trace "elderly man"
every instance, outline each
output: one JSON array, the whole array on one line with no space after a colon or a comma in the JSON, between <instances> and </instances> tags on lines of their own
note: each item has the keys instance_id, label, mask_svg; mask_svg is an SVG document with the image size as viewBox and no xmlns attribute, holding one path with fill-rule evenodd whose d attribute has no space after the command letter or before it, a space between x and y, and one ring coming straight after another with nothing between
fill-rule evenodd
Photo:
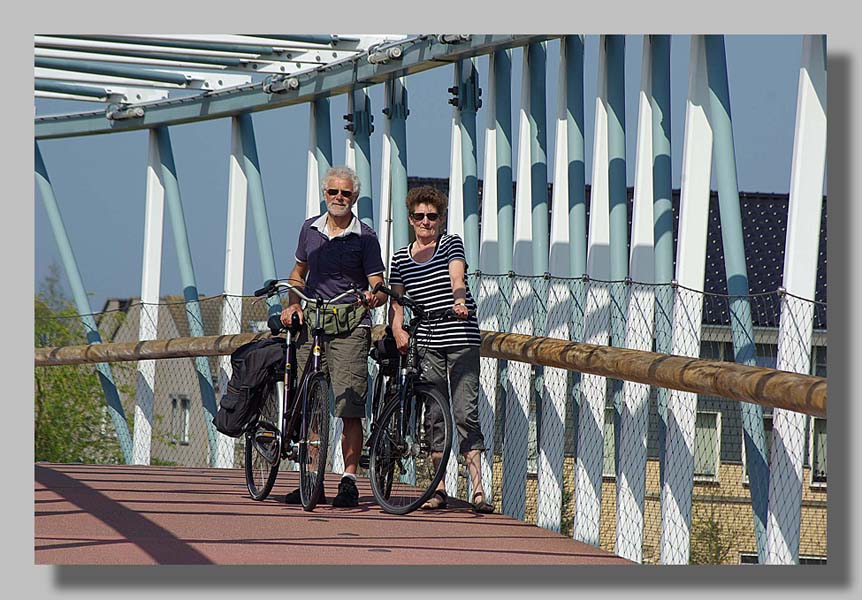
<instances>
[{"instance_id":1,"label":"elderly man","mask_svg":"<svg viewBox=\"0 0 862 600\"><path fill-rule=\"evenodd\" d=\"M364 291L366 305L373 308L385 302L385 294L372 294L368 289L383 281L384 266L378 239L373 229L362 223L351 213L361 186L355 173L347 167L334 167L327 170L322 180L322 190L327 209L327 213L306 220L301 228L295 256L296 263L290 275L292 282L305 281L306 286L325 299L333 297L353 287ZM325 335L323 339L323 369L328 374L335 398L335 415L343 420L342 447L345 469L332 505L336 507L356 507L359 496L355 481L363 440L361 420L365 415L367 392L367 357L370 345L370 316L366 310L360 321L348 332L334 335ZM288 305L281 313L282 324L288 325L294 313L302 322L306 322L298 296L291 292ZM303 368L310 350L308 329L304 327L298 342L297 361ZM285 501L290 504L300 504L299 490L286 495Z\"/></svg>"}]
</instances>

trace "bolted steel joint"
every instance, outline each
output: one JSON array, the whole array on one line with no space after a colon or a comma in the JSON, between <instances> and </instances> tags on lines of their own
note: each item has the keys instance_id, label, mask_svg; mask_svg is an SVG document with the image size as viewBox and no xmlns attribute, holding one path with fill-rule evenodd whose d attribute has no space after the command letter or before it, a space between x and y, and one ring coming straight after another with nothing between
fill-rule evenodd
<instances>
[{"instance_id":1,"label":"bolted steel joint","mask_svg":"<svg viewBox=\"0 0 862 600\"><path fill-rule=\"evenodd\" d=\"M437 42L444 44L456 44L464 42L470 39L470 34L441 34L437 36Z\"/></svg>"},{"instance_id":2,"label":"bolted steel joint","mask_svg":"<svg viewBox=\"0 0 862 600\"><path fill-rule=\"evenodd\" d=\"M403 52L401 48L397 46L371 52L370 52L367 59L369 64L384 64L392 60L399 60L402 56Z\"/></svg>"},{"instance_id":3,"label":"bolted steel joint","mask_svg":"<svg viewBox=\"0 0 862 600\"><path fill-rule=\"evenodd\" d=\"M144 116L145 112L142 107L124 107L120 105L108 105L106 112L106 119L114 121L141 118Z\"/></svg>"},{"instance_id":4,"label":"bolted steel joint","mask_svg":"<svg viewBox=\"0 0 862 600\"><path fill-rule=\"evenodd\" d=\"M284 77L272 77L263 82L263 91L268 94L281 93L290 90L297 90L300 86L300 81L295 77L286 78Z\"/></svg>"}]
</instances>

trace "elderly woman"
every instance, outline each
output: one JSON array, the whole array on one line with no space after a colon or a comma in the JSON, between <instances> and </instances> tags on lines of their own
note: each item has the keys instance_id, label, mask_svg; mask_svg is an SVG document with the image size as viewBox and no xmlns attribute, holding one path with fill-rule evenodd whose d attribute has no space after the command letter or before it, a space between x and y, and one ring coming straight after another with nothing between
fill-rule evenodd
<instances>
[{"instance_id":1,"label":"elderly woman","mask_svg":"<svg viewBox=\"0 0 862 600\"><path fill-rule=\"evenodd\" d=\"M451 307L458 319L421 325L417 332L422 378L436 387L445 398L451 399L460 440L460 452L465 457L472 483L473 495L471 501L474 512L491 513L495 509L486 499L481 480L480 453L485 447L478 419L479 357L480 335L475 313L476 304L466 284L465 273L467 268L462 240L456 234L439 235L448 202L447 196L429 185L409 190L406 199L410 222L415 233L415 241L397 251L392 258L390 285L394 291L405 294L431 311ZM402 307L393 301L388 314L399 350L406 353L409 336L402 326L404 317ZM435 493L422 507L426 509L445 508L448 500L442 480ZM452 392L450 397L447 372Z\"/></svg>"}]
</instances>

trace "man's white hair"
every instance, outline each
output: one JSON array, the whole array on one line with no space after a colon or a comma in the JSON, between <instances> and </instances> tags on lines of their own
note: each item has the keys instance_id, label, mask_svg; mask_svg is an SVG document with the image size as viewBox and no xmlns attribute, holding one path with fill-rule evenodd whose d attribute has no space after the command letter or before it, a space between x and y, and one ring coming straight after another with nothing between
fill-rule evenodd
<instances>
[{"instance_id":1,"label":"man's white hair","mask_svg":"<svg viewBox=\"0 0 862 600\"><path fill-rule=\"evenodd\" d=\"M354 196L358 198L361 185L358 177L352 169L346 166L335 166L328 168L321 179L321 189L327 189L327 182L332 179L339 179L350 180L353 186Z\"/></svg>"}]
</instances>

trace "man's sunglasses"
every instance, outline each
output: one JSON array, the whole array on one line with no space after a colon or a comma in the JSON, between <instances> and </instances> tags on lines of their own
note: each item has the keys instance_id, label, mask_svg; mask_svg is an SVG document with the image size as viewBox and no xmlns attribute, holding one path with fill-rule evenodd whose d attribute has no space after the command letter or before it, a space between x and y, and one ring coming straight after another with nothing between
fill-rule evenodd
<instances>
[{"instance_id":1,"label":"man's sunglasses","mask_svg":"<svg viewBox=\"0 0 862 600\"><path fill-rule=\"evenodd\" d=\"M325 190L327 195L331 197L336 197L340 194L345 198L350 200L353 196L354 192L349 190L341 190L334 188L330 188Z\"/></svg>"},{"instance_id":2,"label":"man's sunglasses","mask_svg":"<svg viewBox=\"0 0 862 600\"><path fill-rule=\"evenodd\" d=\"M433 213L411 212L410 216L413 220L417 222L421 222L426 216L430 222L434 222L438 220L439 214L437 213Z\"/></svg>"}]
</instances>

